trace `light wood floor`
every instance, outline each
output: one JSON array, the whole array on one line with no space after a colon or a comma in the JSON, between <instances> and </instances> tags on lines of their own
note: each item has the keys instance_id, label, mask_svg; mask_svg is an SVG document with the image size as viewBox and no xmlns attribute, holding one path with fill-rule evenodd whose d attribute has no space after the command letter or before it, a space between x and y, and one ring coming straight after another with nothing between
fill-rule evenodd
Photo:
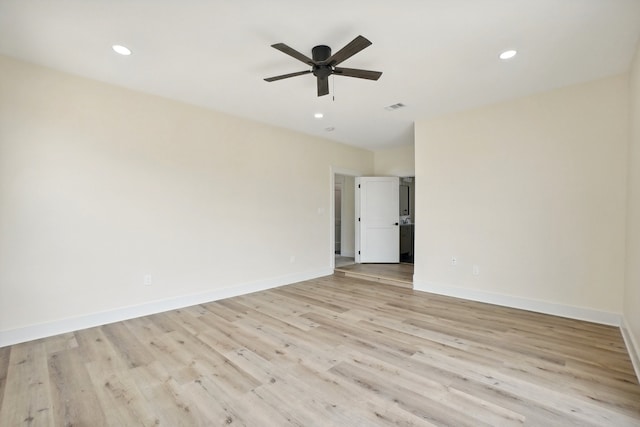
<instances>
[{"instance_id":1,"label":"light wood floor","mask_svg":"<svg viewBox=\"0 0 640 427\"><path fill-rule=\"evenodd\" d=\"M347 277L358 278L381 283L409 288L413 288L413 282L414 264L398 263L396 264L354 264L336 267L335 272L339 275Z\"/></svg>"},{"instance_id":2,"label":"light wood floor","mask_svg":"<svg viewBox=\"0 0 640 427\"><path fill-rule=\"evenodd\" d=\"M346 257L338 255L335 255L335 267L338 268L345 266L354 264L354 257Z\"/></svg>"},{"instance_id":3,"label":"light wood floor","mask_svg":"<svg viewBox=\"0 0 640 427\"><path fill-rule=\"evenodd\" d=\"M640 425L640 388L617 328L449 298L345 277L330 276L285 287L48 338L0 349L0 426L216 426L223 425L242 426L440 426L636 426Z\"/></svg>"}]
</instances>

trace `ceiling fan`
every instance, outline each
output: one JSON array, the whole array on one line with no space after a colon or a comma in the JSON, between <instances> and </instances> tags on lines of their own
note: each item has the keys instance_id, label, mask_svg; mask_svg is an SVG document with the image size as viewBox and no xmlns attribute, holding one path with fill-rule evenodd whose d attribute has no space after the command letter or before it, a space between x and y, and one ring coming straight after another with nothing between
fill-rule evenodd
<instances>
[{"instance_id":1,"label":"ceiling fan","mask_svg":"<svg viewBox=\"0 0 640 427\"><path fill-rule=\"evenodd\" d=\"M312 48L312 59L283 43L272 44L272 47L310 66L310 70L301 71L272 77L263 80L270 82L311 73L317 78L317 91L318 97L329 94L328 76L334 75L359 78L373 80L378 80L383 72L339 67L336 66L372 44L369 40L360 35L353 40L333 55L331 53L331 47L324 45L319 45Z\"/></svg>"}]
</instances>

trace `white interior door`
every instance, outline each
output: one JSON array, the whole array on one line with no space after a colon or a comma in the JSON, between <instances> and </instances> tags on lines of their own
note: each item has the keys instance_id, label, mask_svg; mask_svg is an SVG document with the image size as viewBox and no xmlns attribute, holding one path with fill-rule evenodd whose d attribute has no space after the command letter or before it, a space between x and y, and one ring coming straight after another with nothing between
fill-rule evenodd
<instances>
[{"instance_id":1,"label":"white interior door","mask_svg":"<svg viewBox=\"0 0 640 427\"><path fill-rule=\"evenodd\" d=\"M365 263L399 263L399 177L358 177L355 182L356 202L356 262Z\"/></svg>"}]
</instances>

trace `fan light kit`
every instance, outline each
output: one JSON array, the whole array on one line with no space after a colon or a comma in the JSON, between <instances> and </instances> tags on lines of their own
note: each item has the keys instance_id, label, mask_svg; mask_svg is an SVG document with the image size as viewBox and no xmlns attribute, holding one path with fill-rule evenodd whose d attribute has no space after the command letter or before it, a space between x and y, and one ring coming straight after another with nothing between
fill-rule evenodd
<instances>
[{"instance_id":1,"label":"fan light kit","mask_svg":"<svg viewBox=\"0 0 640 427\"><path fill-rule=\"evenodd\" d=\"M504 60L510 59L516 56L517 52L516 50L509 50L502 52L499 57Z\"/></svg>"},{"instance_id":2,"label":"fan light kit","mask_svg":"<svg viewBox=\"0 0 640 427\"><path fill-rule=\"evenodd\" d=\"M128 48L124 46L120 45L113 45L112 48L115 52L121 55L126 56L131 55L132 51Z\"/></svg>"},{"instance_id":3,"label":"fan light kit","mask_svg":"<svg viewBox=\"0 0 640 427\"><path fill-rule=\"evenodd\" d=\"M263 79L270 82L311 73L317 78L317 93L318 97L329 94L328 76L333 75L351 77L373 80L378 80L383 72L338 67L336 66L372 44L369 40L362 36L358 36L332 56L330 46L322 45L315 46L312 50L312 59L283 43L279 43L272 45L272 47L310 66L310 70L301 71L277 76Z\"/></svg>"}]
</instances>

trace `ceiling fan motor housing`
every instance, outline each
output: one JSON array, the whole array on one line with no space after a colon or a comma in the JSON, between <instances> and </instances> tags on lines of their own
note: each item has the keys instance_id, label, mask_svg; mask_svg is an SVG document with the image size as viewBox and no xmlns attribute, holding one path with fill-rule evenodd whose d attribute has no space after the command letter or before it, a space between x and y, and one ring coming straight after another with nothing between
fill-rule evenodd
<instances>
[{"instance_id":1,"label":"ceiling fan motor housing","mask_svg":"<svg viewBox=\"0 0 640 427\"><path fill-rule=\"evenodd\" d=\"M312 57L315 62L323 62L330 58L331 54L331 47L324 45L319 45L312 48ZM315 77L321 78L325 78L333 73L333 69L330 65L321 64L313 66L313 73Z\"/></svg>"},{"instance_id":2,"label":"ceiling fan motor housing","mask_svg":"<svg viewBox=\"0 0 640 427\"><path fill-rule=\"evenodd\" d=\"M329 46L323 45L319 45L312 48L312 57L315 62L322 62L327 60L331 55L331 49Z\"/></svg>"}]
</instances>

